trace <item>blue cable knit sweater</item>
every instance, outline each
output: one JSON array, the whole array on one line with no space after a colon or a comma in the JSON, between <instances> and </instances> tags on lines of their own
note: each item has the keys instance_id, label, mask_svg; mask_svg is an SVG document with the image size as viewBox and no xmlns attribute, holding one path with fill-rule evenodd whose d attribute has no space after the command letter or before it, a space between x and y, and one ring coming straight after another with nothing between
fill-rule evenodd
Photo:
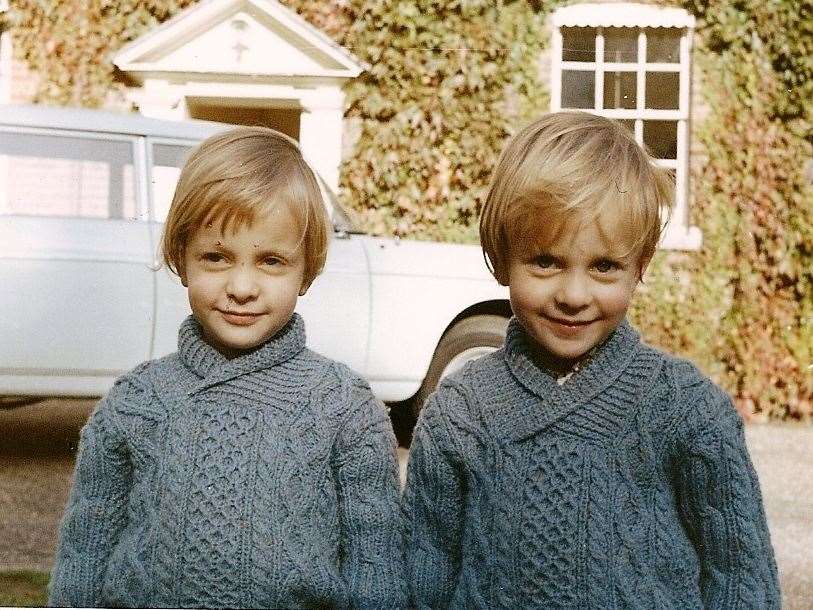
<instances>
[{"instance_id":1,"label":"blue cable knit sweater","mask_svg":"<svg viewBox=\"0 0 813 610\"><path fill-rule=\"evenodd\" d=\"M685 361L663 354L641 343L635 331L624 321L583 367L562 385L531 361L528 338L516 320L511 320L504 348L474 363L441 385L425 406L413 437L406 492L408 570L415 606L421 609L673 609L769 609L781 607L777 573L757 480L744 443L742 424L727 395Z\"/></svg>"},{"instance_id":2,"label":"blue cable knit sweater","mask_svg":"<svg viewBox=\"0 0 813 610\"><path fill-rule=\"evenodd\" d=\"M402 568L402 536L393 435L385 410L373 397L368 385L345 367L305 349L304 322L297 314L276 336L255 351L229 361L202 340L200 325L191 317L180 326L178 353L142 365L119 379L83 429L73 488L62 524L59 547L51 579L49 605L125 607L321 608L399 608L405 606L406 590Z\"/></svg>"}]
</instances>

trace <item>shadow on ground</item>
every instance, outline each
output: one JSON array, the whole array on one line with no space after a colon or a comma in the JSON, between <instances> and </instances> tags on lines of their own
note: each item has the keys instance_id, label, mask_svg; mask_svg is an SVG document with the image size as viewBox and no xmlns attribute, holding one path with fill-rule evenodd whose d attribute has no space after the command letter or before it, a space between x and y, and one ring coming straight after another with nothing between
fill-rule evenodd
<instances>
[{"instance_id":1,"label":"shadow on ground","mask_svg":"<svg viewBox=\"0 0 813 610\"><path fill-rule=\"evenodd\" d=\"M80 399L50 399L21 404L8 401L1 402L0 415L0 459L60 456L73 456L77 449L80 431L96 402L95 399L84 400Z\"/></svg>"},{"instance_id":2,"label":"shadow on ground","mask_svg":"<svg viewBox=\"0 0 813 610\"><path fill-rule=\"evenodd\" d=\"M0 572L16 570L35 570L45 573L50 569L56 545L58 524L70 489L75 453L81 429L95 404L95 400L49 400L12 409L0 409ZM749 425L746 430L747 440L760 480L781 578L785 610L810 610L813 606L813 509L813 426ZM399 460L403 477L414 418L407 403L389 404L394 431L401 445ZM0 578L0 592L7 587Z\"/></svg>"}]
</instances>

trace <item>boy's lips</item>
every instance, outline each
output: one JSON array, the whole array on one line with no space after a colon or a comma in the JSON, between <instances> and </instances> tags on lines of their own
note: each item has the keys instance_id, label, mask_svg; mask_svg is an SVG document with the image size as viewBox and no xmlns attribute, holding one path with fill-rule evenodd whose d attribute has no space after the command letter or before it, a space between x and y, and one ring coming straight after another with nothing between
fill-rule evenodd
<instances>
[{"instance_id":1,"label":"boy's lips","mask_svg":"<svg viewBox=\"0 0 813 610\"><path fill-rule=\"evenodd\" d=\"M596 321L595 319L591 320L574 320L564 319L542 314L545 319L559 326L570 329L576 329L585 327Z\"/></svg>"},{"instance_id":2,"label":"boy's lips","mask_svg":"<svg viewBox=\"0 0 813 610\"><path fill-rule=\"evenodd\" d=\"M262 313L244 312L229 310L218 310L217 310L227 322L237 325L252 325L259 317L263 315Z\"/></svg>"}]
</instances>

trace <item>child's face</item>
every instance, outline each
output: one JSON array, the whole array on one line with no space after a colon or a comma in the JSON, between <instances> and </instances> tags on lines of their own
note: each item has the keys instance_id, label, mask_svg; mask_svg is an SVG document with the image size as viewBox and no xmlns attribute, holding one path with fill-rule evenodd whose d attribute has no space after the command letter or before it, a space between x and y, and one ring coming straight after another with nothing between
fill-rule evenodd
<instances>
[{"instance_id":1,"label":"child's face","mask_svg":"<svg viewBox=\"0 0 813 610\"><path fill-rule=\"evenodd\" d=\"M277 333L291 318L299 295L303 290L304 260L299 223L286 205L278 205L266 214L260 216L251 224L222 234L219 220L209 223L198 230L187 245L182 280L187 289L192 312L203 328L205 340L229 359L256 348Z\"/></svg>"},{"instance_id":2,"label":"child's face","mask_svg":"<svg viewBox=\"0 0 813 610\"><path fill-rule=\"evenodd\" d=\"M511 257L509 272L510 299L513 311L525 330L541 349L543 355L557 367L566 370L577 360L607 338L623 319L644 266L637 252L624 253L630 249L622 231L613 221L603 222L601 217L597 221L565 222L558 226L547 246L533 246L533 226L525 243L530 245L520 248ZM547 229L536 227L541 233Z\"/></svg>"}]
</instances>

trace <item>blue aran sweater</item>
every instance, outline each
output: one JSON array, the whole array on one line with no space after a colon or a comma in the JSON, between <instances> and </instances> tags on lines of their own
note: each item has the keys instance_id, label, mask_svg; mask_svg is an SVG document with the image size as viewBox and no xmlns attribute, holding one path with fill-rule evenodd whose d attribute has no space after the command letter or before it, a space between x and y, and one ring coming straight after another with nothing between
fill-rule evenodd
<instances>
[{"instance_id":1,"label":"blue aran sweater","mask_svg":"<svg viewBox=\"0 0 813 610\"><path fill-rule=\"evenodd\" d=\"M504 348L475 362L442 385L426 404L413 437L404 502L407 516L407 570L415 606L420 609L514 609L767 610L781 607L777 573L757 479L744 442L742 423L728 396L687 362L663 354L641 343L635 331L625 322L563 386L530 359L529 339L516 320L511 320Z\"/></svg>"},{"instance_id":2,"label":"blue aran sweater","mask_svg":"<svg viewBox=\"0 0 813 610\"><path fill-rule=\"evenodd\" d=\"M83 429L73 488L61 527L59 546L51 578L49 605L102 607L323 608L399 608L405 606L406 590L402 569L402 536L393 435L385 410L373 397L368 385L345 367L305 349L304 323L297 314L274 338L253 352L228 361L202 339L200 325L190 316L180 328L178 353L142 365L119 379Z\"/></svg>"}]
</instances>

